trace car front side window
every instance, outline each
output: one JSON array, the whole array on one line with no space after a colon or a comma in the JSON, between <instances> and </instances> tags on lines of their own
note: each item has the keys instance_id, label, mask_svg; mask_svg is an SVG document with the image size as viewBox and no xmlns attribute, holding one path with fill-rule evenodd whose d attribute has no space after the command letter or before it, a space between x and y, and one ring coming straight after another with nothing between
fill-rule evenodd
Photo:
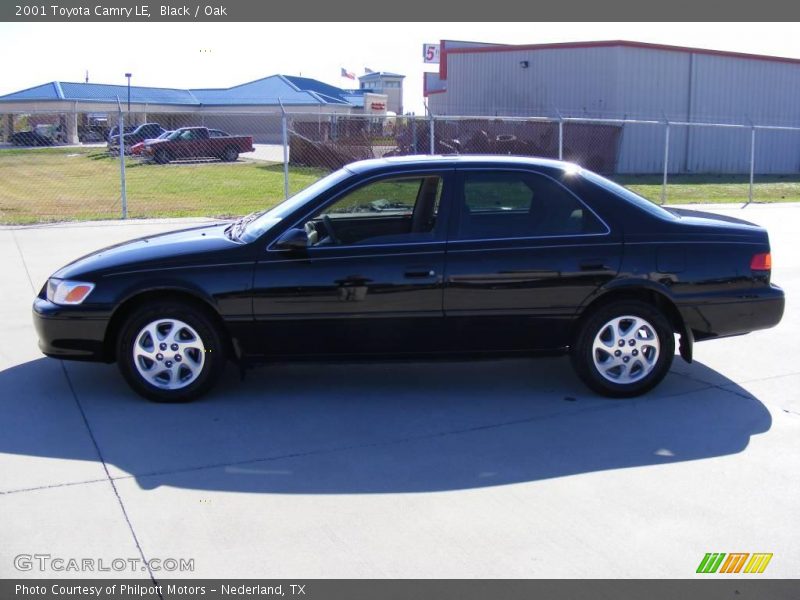
<instances>
[{"instance_id":1,"label":"car front side window","mask_svg":"<svg viewBox=\"0 0 800 600\"><path fill-rule=\"evenodd\" d=\"M434 237L443 185L442 177L438 175L415 175L381 179L366 184L348 192L316 214L304 224L314 246L389 244L419 241L432 241Z\"/></svg>"}]
</instances>

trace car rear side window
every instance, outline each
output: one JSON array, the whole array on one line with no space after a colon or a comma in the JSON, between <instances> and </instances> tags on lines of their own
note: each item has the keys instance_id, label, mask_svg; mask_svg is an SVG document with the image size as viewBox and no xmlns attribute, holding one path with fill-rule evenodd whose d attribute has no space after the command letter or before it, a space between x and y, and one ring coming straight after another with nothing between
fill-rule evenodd
<instances>
[{"instance_id":1,"label":"car rear side window","mask_svg":"<svg viewBox=\"0 0 800 600\"><path fill-rule=\"evenodd\" d=\"M676 220L678 217L669 212L665 209L648 200L628 189L595 173L588 171L583 171L584 178L610 192L641 209L653 215L666 220Z\"/></svg>"},{"instance_id":2,"label":"car rear side window","mask_svg":"<svg viewBox=\"0 0 800 600\"><path fill-rule=\"evenodd\" d=\"M494 239L524 237L541 237L606 233L606 227L577 197L549 177L536 173L476 171L465 173L457 239Z\"/></svg>"}]
</instances>

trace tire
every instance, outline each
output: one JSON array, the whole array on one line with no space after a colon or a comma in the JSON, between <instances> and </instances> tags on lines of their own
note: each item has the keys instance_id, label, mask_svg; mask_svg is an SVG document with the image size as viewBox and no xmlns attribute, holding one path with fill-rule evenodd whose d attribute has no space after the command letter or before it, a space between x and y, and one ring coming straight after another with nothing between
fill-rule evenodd
<instances>
[{"instance_id":1,"label":"tire","mask_svg":"<svg viewBox=\"0 0 800 600\"><path fill-rule=\"evenodd\" d=\"M214 385L221 375L225 365L225 346L220 330L206 312L191 305L174 301L170 302L157 302L140 307L128 316L121 328L117 343L117 361L122 374L132 389L145 398L157 402L188 402L200 397Z\"/></svg>"},{"instance_id":2,"label":"tire","mask_svg":"<svg viewBox=\"0 0 800 600\"><path fill-rule=\"evenodd\" d=\"M154 158L155 162L159 164L167 164L170 162L171 158L167 151L162 149L156 151Z\"/></svg>"},{"instance_id":3,"label":"tire","mask_svg":"<svg viewBox=\"0 0 800 600\"><path fill-rule=\"evenodd\" d=\"M223 153L222 160L226 162L235 162L238 158L239 154L236 148L232 147L227 147Z\"/></svg>"},{"instance_id":4,"label":"tire","mask_svg":"<svg viewBox=\"0 0 800 600\"><path fill-rule=\"evenodd\" d=\"M584 319L571 350L571 358L573 366L580 378L590 389L604 396L619 398L627 398L641 395L655 387L666 375L672 363L675 349L674 333L670 323L661 311L651 305L636 300L628 300L613 303L599 308Z\"/></svg>"}]
</instances>

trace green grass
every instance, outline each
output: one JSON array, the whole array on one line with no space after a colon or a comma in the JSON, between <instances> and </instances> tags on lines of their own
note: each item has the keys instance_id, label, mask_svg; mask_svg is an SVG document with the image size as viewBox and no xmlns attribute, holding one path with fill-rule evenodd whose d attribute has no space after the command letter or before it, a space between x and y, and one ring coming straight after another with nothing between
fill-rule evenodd
<instances>
[{"instance_id":1,"label":"green grass","mask_svg":"<svg viewBox=\"0 0 800 600\"><path fill-rule=\"evenodd\" d=\"M63 148L0 149L0 224L19 224L60 221L120 218L121 208L118 160L97 148ZM157 165L140 163L137 159L126 159L128 210L130 217L229 216L244 214L274 205L284 199L282 165L248 160L244 157L235 163L208 163ZM666 201L671 204L700 203L742 203L748 198L748 178L744 176L671 176ZM760 202L800 201L800 175L794 176L756 176L755 201ZM616 176L615 180L657 203L661 195L661 176ZM291 167L290 172L290 194L299 191L325 174L325 170ZM390 194L396 201L408 194Z\"/></svg>"},{"instance_id":2,"label":"green grass","mask_svg":"<svg viewBox=\"0 0 800 600\"><path fill-rule=\"evenodd\" d=\"M749 175L675 175L668 178L666 204L717 203L741 203L748 201L749 191ZM800 202L800 175L770 176L756 175L754 179L754 201L761 203L786 202ZM626 176L620 175L610 177L616 182L627 187L642 196L654 202L660 202L662 186L662 176Z\"/></svg>"},{"instance_id":3,"label":"green grass","mask_svg":"<svg viewBox=\"0 0 800 600\"><path fill-rule=\"evenodd\" d=\"M9 224L119 218L121 213L120 178L119 160L96 148L0 149L0 223ZM131 218L197 216L223 217L244 214L278 204L284 197L283 168L279 165L242 159L235 163L205 163L158 165L141 163L136 159L126 159L126 169L128 213ZM292 168L290 172L290 193L297 192L326 174L322 169Z\"/></svg>"},{"instance_id":4,"label":"green grass","mask_svg":"<svg viewBox=\"0 0 800 600\"><path fill-rule=\"evenodd\" d=\"M387 208L389 212L410 212L414 207L422 182L422 177L410 178L379 182L370 184L357 189L344 197L328 209L328 214L348 214L362 212L370 212L374 201L384 201L388 204Z\"/></svg>"},{"instance_id":5,"label":"green grass","mask_svg":"<svg viewBox=\"0 0 800 600\"><path fill-rule=\"evenodd\" d=\"M470 180L465 183L465 203L472 210L482 210L495 211L500 209L529 211L532 198L531 189L521 180L516 179L512 181L484 181L478 180Z\"/></svg>"}]
</instances>

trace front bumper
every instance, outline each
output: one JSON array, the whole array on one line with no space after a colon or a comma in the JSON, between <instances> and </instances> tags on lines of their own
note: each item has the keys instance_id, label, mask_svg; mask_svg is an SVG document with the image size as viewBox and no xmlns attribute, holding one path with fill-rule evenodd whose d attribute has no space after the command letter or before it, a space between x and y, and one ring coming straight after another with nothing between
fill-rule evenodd
<instances>
[{"instance_id":1,"label":"front bumper","mask_svg":"<svg viewBox=\"0 0 800 600\"><path fill-rule=\"evenodd\" d=\"M705 339L745 334L754 331L774 327L781 321L785 306L784 291L779 287L772 284L763 288L742 293L719 295L699 301L678 303L678 309L687 327L692 330L695 340L700 341Z\"/></svg>"},{"instance_id":2,"label":"front bumper","mask_svg":"<svg viewBox=\"0 0 800 600\"><path fill-rule=\"evenodd\" d=\"M112 156L118 156L120 152L120 148L118 144L116 145L107 145L107 153ZM125 155L131 155L131 146L127 144L126 145L123 151Z\"/></svg>"},{"instance_id":3,"label":"front bumper","mask_svg":"<svg viewBox=\"0 0 800 600\"><path fill-rule=\"evenodd\" d=\"M45 355L61 359L108 362L112 360L111 353L107 351L105 340L110 318L106 311L93 310L82 307L67 307L56 305L38 296L33 305L33 321L39 340L39 348Z\"/></svg>"}]
</instances>

